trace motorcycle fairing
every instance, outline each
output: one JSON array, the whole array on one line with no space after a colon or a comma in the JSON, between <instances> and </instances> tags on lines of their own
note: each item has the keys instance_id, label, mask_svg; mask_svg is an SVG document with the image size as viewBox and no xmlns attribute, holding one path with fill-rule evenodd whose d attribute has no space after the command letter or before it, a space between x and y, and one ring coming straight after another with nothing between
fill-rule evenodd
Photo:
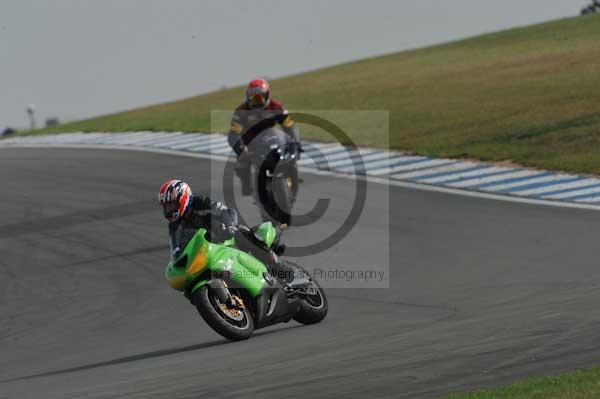
<instances>
[{"instance_id":1,"label":"motorcycle fairing","mask_svg":"<svg viewBox=\"0 0 600 399\"><path fill-rule=\"evenodd\" d=\"M179 257L168 264L165 274L167 280L174 289L185 292L186 296L191 295L198 289L211 282L212 276L229 280L242 287L253 297L257 296L266 282L264 277L268 270L264 264L252 256L230 246L234 242L230 241L225 244L211 243L205 239L206 229L199 229L182 251Z\"/></svg>"}]
</instances>

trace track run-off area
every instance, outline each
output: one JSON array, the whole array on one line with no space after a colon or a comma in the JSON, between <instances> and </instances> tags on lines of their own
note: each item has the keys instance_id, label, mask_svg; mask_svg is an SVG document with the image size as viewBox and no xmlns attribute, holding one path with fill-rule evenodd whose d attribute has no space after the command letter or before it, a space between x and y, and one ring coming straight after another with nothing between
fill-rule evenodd
<instances>
[{"instance_id":1,"label":"track run-off area","mask_svg":"<svg viewBox=\"0 0 600 399\"><path fill-rule=\"evenodd\" d=\"M329 297L330 313L320 325L302 326L294 322L260 330L250 340L231 344L212 331L183 296L170 288L163 277L168 258L167 227L155 198L161 182L174 177L186 179L194 190L223 198L222 161L136 151L79 149L5 148L0 149L0 255L0 398L143 398L260 397L264 398L345 397L435 398L477 388L503 385L519 379L552 374L596 365L600 356L600 275L598 269L599 211L508 202L367 182L367 200L356 225L337 245L320 253L291 259L312 271L377 270L384 278L353 282L329 272L321 281ZM310 211L318 198L330 198L329 210L314 225L294 227L285 232L284 241L294 247L324 239L344 222L354 197L355 186L349 179L304 173L297 208ZM258 222L258 212L251 199L235 197L241 214L251 223Z\"/></svg>"}]
</instances>

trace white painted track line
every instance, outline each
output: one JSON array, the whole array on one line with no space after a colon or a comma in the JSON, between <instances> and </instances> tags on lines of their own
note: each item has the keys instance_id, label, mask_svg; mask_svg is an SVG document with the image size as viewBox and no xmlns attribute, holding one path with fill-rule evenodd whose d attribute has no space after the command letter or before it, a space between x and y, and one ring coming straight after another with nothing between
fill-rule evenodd
<instances>
[{"instance_id":1,"label":"white painted track line","mask_svg":"<svg viewBox=\"0 0 600 399\"><path fill-rule=\"evenodd\" d=\"M467 162L461 162L456 164L437 166L424 170L421 170L409 172L400 173L396 174L392 174L391 177L401 180L406 180L410 179L421 180L418 178L438 173L446 173L453 172L460 173L460 171L477 166L477 163ZM451 176L455 176L453 173Z\"/></svg>"},{"instance_id":2,"label":"white painted track line","mask_svg":"<svg viewBox=\"0 0 600 399\"><path fill-rule=\"evenodd\" d=\"M461 181L453 183L448 184L449 187L460 188L471 186L478 186L484 184L501 181L512 178L517 178L529 176L533 175L537 175L541 172L533 170L515 170L514 172L510 172L493 176L487 177L468 179Z\"/></svg>"},{"instance_id":3,"label":"white painted track line","mask_svg":"<svg viewBox=\"0 0 600 399\"><path fill-rule=\"evenodd\" d=\"M388 167L371 172L370 165L367 165L367 173L377 176L388 175L403 171L407 171L419 169L423 169L444 164L451 162L445 159L433 159L422 162L418 162L402 165L392 167Z\"/></svg>"},{"instance_id":4,"label":"white painted track line","mask_svg":"<svg viewBox=\"0 0 600 399\"><path fill-rule=\"evenodd\" d=\"M531 189L522 191L517 194L520 195L527 196L534 195L541 195L545 193L548 193L561 190L574 189L591 185L596 184L600 184L600 179L584 179L567 183L559 184L551 186Z\"/></svg>"},{"instance_id":5,"label":"white painted track line","mask_svg":"<svg viewBox=\"0 0 600 399\"><path fill-rule=\"evenodd\" d=\"M490 167L482 169L461 173L459 173L449 176L443 176L435 178L425 179L420 181L429 184L445 184L446 182L457 181L462 181L473 178L479 176L485 175L498 174L512 171L515 168L501 167Z\"/></svg>"},{"instance_id":6,"label":"white painted track line","mask_svg":"<svg viewBox=\"0 0 600 399\"><path fill-rule=\"evenodd\" d=\"M556 181L557 183L561 181L569 178L569 176L559 175L551 175L547 176L532 178L524 181L520 181L512 183L501 184L488 187L485 191L501 191L506 190L512 188L517 188L525 185L543 183Z\"/></svg>"}]
</instances>

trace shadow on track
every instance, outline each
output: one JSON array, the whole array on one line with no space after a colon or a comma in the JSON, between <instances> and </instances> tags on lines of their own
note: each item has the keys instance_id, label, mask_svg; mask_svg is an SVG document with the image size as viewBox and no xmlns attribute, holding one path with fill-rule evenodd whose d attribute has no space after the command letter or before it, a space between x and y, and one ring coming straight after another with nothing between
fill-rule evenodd
<instances>
[{"instance_id":1,"label":"shadow on track","mask_svg":"<svg viewBox=\"0 0 600 399\"><path fill-rule=\"evenodd\" d=\"M108 366L121 364L156 358L167 356L180 353L195 351L229 343L231 342L224 340L214 341L193 345L149 352L141 354L123 357L101 362L59 370L18 377L6 380L0 381L0 383L5 383L36 378L87 370Z\"/></svg>"},{"instance_id":2,"label":"shadow on track","mask_svg":"<svg viewBox=\"0 0 600 399\"><path fill-rule=\"evenodd\" d=\"M222 339L220 340L207 342L199 344L173 348L155 351L113 359L81 366L23 376L0 381L0 384L19 381L70 373L75 372L122 364L157 358L168 356L181 353L190 352L222 345L235 344L237 343ZM303 327L302 325L295 325L287 328L263 331L254 335L254 337L258 337L275 333L280 331Z\"/></svg>"}]
</instances>

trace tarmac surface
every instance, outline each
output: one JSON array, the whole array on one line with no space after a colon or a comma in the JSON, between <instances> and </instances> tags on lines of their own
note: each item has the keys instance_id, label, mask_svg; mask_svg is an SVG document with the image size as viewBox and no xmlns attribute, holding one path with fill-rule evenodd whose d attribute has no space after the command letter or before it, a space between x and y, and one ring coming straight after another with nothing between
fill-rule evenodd
<instances>
[{"instance_id":1,"label":"tarmac surface","mask_svg":"<svg viewBox=\"0 0 600 399\"><path fill-rule=\"evenodd\" d=\"M226 397L247 398L350 397L429 398L597 365L600 354L600 274L598 270L599 212L511 203L368 183L366 204L353 230L334 247L293 260L315 273L328 293L330 312L320 325L304 326L291 322L257 331L250 340L231 344L212 331L182 295L168 287L163 270L169 258L166 225L155 199L160 183L175 176L188 180L194 190L223 198L222 162L131 151L11 148L0 152L0 398L171 398ZM299 212L311 209L318 197L331 199L327 213L313 225L290 228L283 241L294 247L322 240L342 224L354 199L355 185L351 180L306 174L297 205ZM251 223L257 223L259 214L249 198L236 198L241 214ZM348 278L349 271L363 271L369 278Z\"/></svg>"}]
</instances>

